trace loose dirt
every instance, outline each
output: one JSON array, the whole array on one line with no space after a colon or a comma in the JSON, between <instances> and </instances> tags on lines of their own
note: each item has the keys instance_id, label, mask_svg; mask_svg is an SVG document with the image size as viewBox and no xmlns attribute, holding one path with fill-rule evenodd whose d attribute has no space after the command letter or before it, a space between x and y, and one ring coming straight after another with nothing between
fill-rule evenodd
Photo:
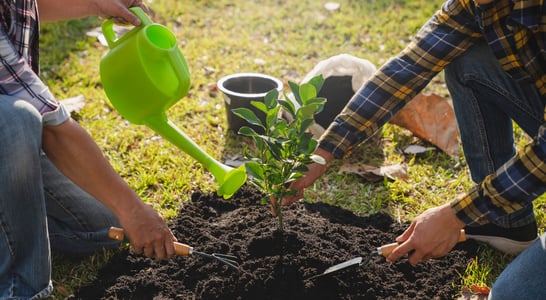
<instances>
[{"instance_id":1,"label":"loose dirt","mask_svg":"<svg viewBox=\"0 0 546 300\"><path fill-rule=\"evenodd\" d=\"M383 257L375 256L365 265L358 266L312 280L306 280L311 276L322 272L331 266L360 255L365 259L371 251L384 244L392 242L409 225L396 223L388 215L378 214L362 217L340 208L321 203L297 203L284 210L285 230L281 235L277 230L277 220L271 216L269 207L261 204L261 195L245 185L229 201L212 194L196 192L170 225L179 241L194 246L195 250L208 253L221 253L237 256L241 263L239 272L216 261L198 256L178 256L168 261L156 261L136 255L129 250L123 250L116 254L100 272L96 281L75 291L71 299L266 299L452 299L458 296L460 277L469 262L476 254L477 244L470 241L461 243L445 257L428 261L412 267L405 258L395 263L387 263Z\"/></svg>"}]
</instances>

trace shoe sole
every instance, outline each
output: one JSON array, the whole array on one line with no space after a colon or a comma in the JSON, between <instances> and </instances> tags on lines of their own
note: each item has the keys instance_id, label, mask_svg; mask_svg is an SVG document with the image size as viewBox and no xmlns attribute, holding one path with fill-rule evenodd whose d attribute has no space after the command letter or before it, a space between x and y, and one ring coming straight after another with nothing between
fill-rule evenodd
<instances>
[{"instance_id":1,"label":"shoe sole","mask_svg":"<svg viewBox=\"0 0 546 300\"><path fill-rule=\"evenodd\" d=\"M467 234L466 237L469 239L471 239L488 244L495 249L506 254L513 255L517 255L534 243L536 239L529 241L515 241L507 238L490 236L474 235Z\"/></svg>"}]
</instances>

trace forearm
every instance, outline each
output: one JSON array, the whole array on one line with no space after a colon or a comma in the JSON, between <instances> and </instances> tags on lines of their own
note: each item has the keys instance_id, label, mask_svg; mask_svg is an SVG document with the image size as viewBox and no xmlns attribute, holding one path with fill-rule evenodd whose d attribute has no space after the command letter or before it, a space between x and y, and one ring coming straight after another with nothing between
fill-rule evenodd
<instances>
[{"instance_id":1,"label":"forearm","mask_svg":"<svg viewBox=\"0 0 546 300\"><path fill-rule=\"evenodd\" d=\"M70 119L58 126L45 126L43 132L43 148L51 161L69 178L80 187L105 205L116 215L125 231L136 253L161 259L173 257L174 253L173 241L176 240L161 215L150 206L140 200L138 196L113 169L98 147L87 133L74 120Z\"/></svg>"},{"instance_id":2,"label":"forearm","mask_svg":"<svg viewBox=\"0 0 546 300\"><path fill-rule=\"evenodd\" d=\"M107 18L114 18L117 22L128 23L136 26L140 24L140 20L135 15L130 12L128 8L135 6L141 7L146 11L148 10L141 0L37 0L40 17L41 22L50 22L62 20L82 18L89 16L99 16Z\"/></svg>"},{"instance_id":3,"label":"forearm","mask_svg":"<svg viewBox=\"0 0 546 300\"><path fill-rule=\"evenodd\" d=\"M38 0L38 6L41 22L50 22L69 19L75 19L98 14L97 7L94 0Z\"/></svg>"},{"instance_id":4,"label":"forearm","mask_svg":"<svg viewBox=\"0 0 546 300\"><path fill-rule=\"evenodd\" d=\"M43 132L43 148L48 157L59 169L66 176L83 189L107 206L122 221L130 218L132 209L138 209L142 204L138 196L113 169L98 147L85 130L78 125L74 120L70 119L59 126L45 126Z\"/></svg>"}]
</instances>

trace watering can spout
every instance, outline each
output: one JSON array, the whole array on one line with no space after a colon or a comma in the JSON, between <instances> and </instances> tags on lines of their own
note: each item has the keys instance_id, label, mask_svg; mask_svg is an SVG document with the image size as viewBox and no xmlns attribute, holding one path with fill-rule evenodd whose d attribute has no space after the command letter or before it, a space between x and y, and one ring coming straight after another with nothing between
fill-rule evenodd
<instances>
[{"instance_id":1,"label":"watering can spout","mask_svg":"<svg viewBox=\"0 0 546 300\"><path fill-rule=\"evenodd\" d=\"M247 176L244 164L237 168L232 168L219 162L205 152L172 122L168 120L165 114L160 114L149 118L145 121L145 125L152 129L173 144L191 156L196 160L202 164L212 173L219 185L217 192L218 195L228 199L246 182Z\"/></svg>"}]
</instances>

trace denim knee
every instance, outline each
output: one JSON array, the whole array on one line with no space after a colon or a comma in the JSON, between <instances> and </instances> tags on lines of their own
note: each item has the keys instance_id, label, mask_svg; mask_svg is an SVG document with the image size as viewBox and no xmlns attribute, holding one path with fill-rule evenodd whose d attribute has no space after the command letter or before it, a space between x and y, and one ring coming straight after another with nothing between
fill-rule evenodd
<instances>
[{"instance_id":1,"label":"denim knee","mask_svg":"<svg viewBox=\"0 0 546 300\"><path fill-rule=\"evenodd\" d=\"M0 151L4 152L7 151L17 155L19 151L18 147L30 147L24 150L34 149L33 153L39 153L41 148L42 126L42 118L39 111L26 101L7 96L1 95L0 98L0 136L5 146L0 147Z\"/></svg>"},{"instance_id":2,"label":"denim knee","mask_svg":"<svg viewBox=\"0 0 546 300\"><path fill-rule=\"evenodd\" d=\"M0 298L29 298L36 295L46 295L51 291L49 249L45 219L46 215L43 199L43 188L41 182L40 167L42 124L42 119L39 113L33 106L22 100L6 96L0 96L0 170L0 178L3 182L0 186L0 205L2 212L0 216L0 256L2 260L0 267Z\"/></svg>"}]
</instances>

